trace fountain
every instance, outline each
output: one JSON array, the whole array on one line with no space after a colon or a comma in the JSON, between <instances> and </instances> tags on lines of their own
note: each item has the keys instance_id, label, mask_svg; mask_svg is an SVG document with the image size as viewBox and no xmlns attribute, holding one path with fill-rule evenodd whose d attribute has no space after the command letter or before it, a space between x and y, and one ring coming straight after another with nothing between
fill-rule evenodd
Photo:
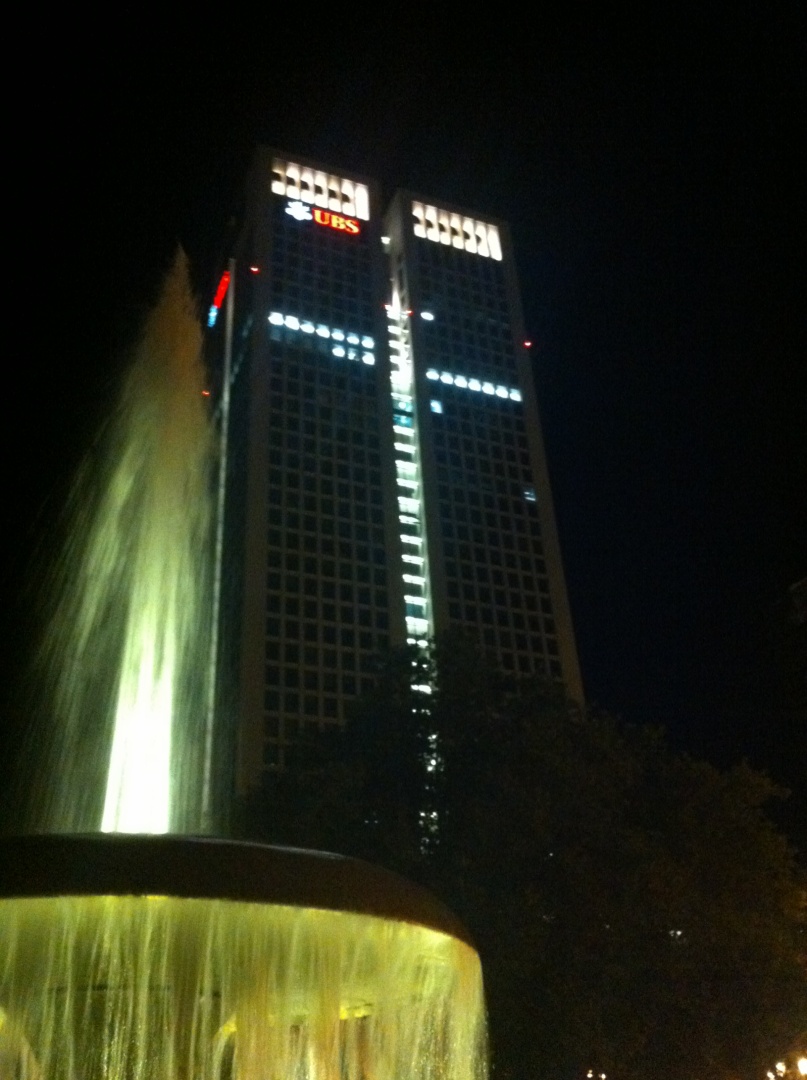
<instances>
[{"instance_id":1,"label":"fountain","mask_svg":"<svg viewBox=\"0 0 807 1080\"><path fill-rule=\"evenodd\" d=\"M62 625L74 625L64 646L55 691L61 729L46 758L53 797L43 801L39 833L0 841L0 1080L399 1080L484 1080L486 1073L484 1006L479 958L454 916L428 893L385 870L339 856L167 833L199 812L202 801L187 773L175 783L183 742L182 696L188 690L195 618L199 620L197 541L206 521L205 507L193 504L208 475L209 431L199 420L200 336L192 312L185 265L179 263L149 321L124 396L117 446L121 455L86 530L86 544L60 609ZM106 648L108 636L117 650L116 678L105 696L115 721L90 725L81 714L96 684L92 644ZM107 762L100 794L74 785L98 773L98 760ZM95 807L101 833L74 832Z\"/></svg>"}]
</instances>

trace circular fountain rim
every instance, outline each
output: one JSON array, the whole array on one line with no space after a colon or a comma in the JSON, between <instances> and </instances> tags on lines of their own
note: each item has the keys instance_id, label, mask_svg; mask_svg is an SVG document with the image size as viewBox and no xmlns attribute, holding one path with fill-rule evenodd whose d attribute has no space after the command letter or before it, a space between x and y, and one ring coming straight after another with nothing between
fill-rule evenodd
<instances>
[{"instance_id":1,"label":"circular fountain rim","mask_svg":"<svg viewBox=\"0 0 807 1080\"><path fill-rule=\"evenodd\" d=\"M362 860L325 852L206 837L103 834L46 834L0 838L0 865L5 868L0 880L0 898L120 895L158 895L194 899L210 899L315 908L378 917L427 927L475 946L466 928L445 905L425 889L392 872Z\"/></svg>"}]
</instances>

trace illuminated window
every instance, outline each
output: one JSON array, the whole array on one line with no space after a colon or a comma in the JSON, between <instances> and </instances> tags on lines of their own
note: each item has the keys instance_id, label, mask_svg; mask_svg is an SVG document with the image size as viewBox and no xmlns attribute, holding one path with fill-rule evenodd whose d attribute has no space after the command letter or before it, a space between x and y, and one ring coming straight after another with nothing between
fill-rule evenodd
<instances>
[{"instance_id":1,"label":"illuminated window","mask_svg":"<svg viewBox=\"0 0 807 1080\"><path fill-rule=\"evenodd\" d=\"M284 196L354 218L369 220L369 192L366 185L317 170L302 167L296 163L273 159L271 189L273 194Z\"/></svg>"},{"instance_id":2,"label":"illuminated window","mask_svg":"<svg viewBox=\"0 0 807 1080\"><path fill-rule=\"evenodd\" d=\"M494 225L443 211L433 206L414 201L412 202L413 230L415 236L495 260L500 262L503 257L498 227Z\"/></svg>"},{"instance_id":3,"label":"illuminated window","mask_svg":"<svg viewBox=\"0 0 807 1080\"><path fill-rule=\"evenodd\" d=\"M315 324L309 320L301 320L295 316L273 311L268 316L268 321L272 326L283 327L293 332L300 332L339 342L347 342L356 344L360 342L373 344L373 338L353 333L345 334L342 330L336 329L332 330L323 324ZM360 360L365 364L371 366L375 364L375 354L369 351L361 352L354 348L346 348L340 344L332 348L332 354L338 358L346 357L351 360Z\"/></svg>"}]
</instances>

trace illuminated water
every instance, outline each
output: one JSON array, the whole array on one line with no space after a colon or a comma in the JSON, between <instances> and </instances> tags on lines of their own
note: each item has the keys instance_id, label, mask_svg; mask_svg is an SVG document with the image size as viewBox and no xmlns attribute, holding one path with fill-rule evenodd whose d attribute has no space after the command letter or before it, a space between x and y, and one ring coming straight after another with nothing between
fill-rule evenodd
<instances>
[{"instance_id":1,"label":"illuminated water","mask_svg":"<svg viewBox=\"0 0 807 1080\"><path fill-rule=\"evenodd\" d=\"M0 985L5 1013L0 1009L0 1077L57 1080L480 1080L484 1077L483 1016L479 962L474 949L450 936L403 922L332 911L216 900L99 896L0 901Z\"/></svg>"},{"instance_id":2,"label":"illuminated water","mask_svg":"<svg viewBox=\"0 0 807 1080\"><path fill-rule=\"evenodd\" d=\"M33 825L39 831L109 831L159 833L178 828L198 830L201 770L197 748L202 740L209 613L209 525L211 430L203 394L202 334L189 284L186 258L178 256L136 345L117 411L98 453L101 463L88 466L89 479L78 485L70 543L53 586L60 600L45 649L45 669L53 684L49 709L56 722L48 742L44 782L36 792Z\"/></svg>"},{"instance_id":3,"label":"illuminated water","mask_svg":"<svg viewBox=\"0 0 807 1080\"><path fill-rule=\"evenodd\" d=\"M479 959L470 946L448 934L404 921L302 906L142 895L95 895L0 899L0 1080L379 1080L485 1080L484 1007ZM73 535L55 583L60 599L42 665L52 681L55 728L42 753L44 780L35 788L33 826L39 832L93 831L152 833L199 831L208 651L211 429L205 405L200 331L183 258L179 258L145 324L92 487L79 485Z\"/></svg>"}]
</instances>

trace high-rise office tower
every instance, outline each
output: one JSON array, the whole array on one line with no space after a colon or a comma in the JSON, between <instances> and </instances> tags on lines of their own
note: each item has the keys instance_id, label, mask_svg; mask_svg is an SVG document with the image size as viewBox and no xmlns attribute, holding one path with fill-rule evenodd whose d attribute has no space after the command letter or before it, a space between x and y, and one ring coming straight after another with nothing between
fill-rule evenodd
<instances>
[{"instance_id":1,"label":"high-rise office tower","mask_svg":"<svg viewBox=\"0 0 807 1080\"><path fill-rule=\"evenodd\" d=\"M582 691L508 229L503 222L400 191L382 217L378 188L371 180L264 149L255 159L235 254L230 322L211 311L222 353L228 340L232 364L229 438L224 610L233 690L227 704L238 725L237 784L242 791L257 783L264 768L283 767L286 749L305 726L343 722L352 700L370 686L377 655L404 643L422 644L452 627L472 632L505 671L563 679L571 698L581 700Z\"/></svg>"}]
</instances>

